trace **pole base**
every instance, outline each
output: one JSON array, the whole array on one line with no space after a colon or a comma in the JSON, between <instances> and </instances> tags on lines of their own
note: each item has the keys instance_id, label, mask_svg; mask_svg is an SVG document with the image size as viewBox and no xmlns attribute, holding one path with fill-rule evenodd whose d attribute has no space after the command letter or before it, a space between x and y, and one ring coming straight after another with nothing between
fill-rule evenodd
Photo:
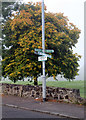
<instances>
[{"instance_id":1,"label":"pole base","mask_svg":"<svg viewBox=\"0 0 86 120\"><path fill-rule=\"evenodd\" d=\"M43 98L43 102L47 101L46 100L46 98Z\"/></svg>"}]
</instances>

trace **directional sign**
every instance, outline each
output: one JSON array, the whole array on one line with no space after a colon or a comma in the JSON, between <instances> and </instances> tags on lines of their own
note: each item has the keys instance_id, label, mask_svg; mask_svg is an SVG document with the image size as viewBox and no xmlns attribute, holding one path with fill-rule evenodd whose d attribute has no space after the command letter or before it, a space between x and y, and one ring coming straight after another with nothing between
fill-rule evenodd
<instances>
[{"instance_id":1,"label":"directional sign","mask_svg":"<svg viewBox=\"0 0 86 120\"><path fill-rule=\"evenodd\" d=\"M50 50L46 49L45 52L48 53L53 53L54 51L55 50ZM42 49L35 49L35 51L40 52L42 52Z\"/></svg>"},{"instance_id":2,"label":"directional sign","mask_svg":"<svg viewBox=\"0 0 86 120\"><path fill-rule=\"evenodd\" d=\"M38 61L46 61L47 60L47 56L40 56L39 58L38 56Z\"/></svg>"},{"instance_id":3,"label":"directional sign","mask_svg":"<svg viewBox=\"0 0 86 120\"><path fill-rule=\"evenodd\" d=\"M45 50L46 53L53 53L55 51L53 50Z\"/></svg>"},{"instance_id":4,"label":"directional sign","mask_svg":"<svg viewBox=\"0 0 86 120\"><path fill-rule=\"evenodd\" d=\"M36 54L46 56L50 58L51 58L51 55L46 54L41 52L33 52Z\"/></svg>"},{"instance_id":5,"label":"directional sign","mask_svg":"<svg viewBox=\"0 0 86 120\"><path fill-rule=\"evenodd\" d=\"M42 49L35 49L35 51L40 52L42 52Z\"/></svg>"}]
</instances>

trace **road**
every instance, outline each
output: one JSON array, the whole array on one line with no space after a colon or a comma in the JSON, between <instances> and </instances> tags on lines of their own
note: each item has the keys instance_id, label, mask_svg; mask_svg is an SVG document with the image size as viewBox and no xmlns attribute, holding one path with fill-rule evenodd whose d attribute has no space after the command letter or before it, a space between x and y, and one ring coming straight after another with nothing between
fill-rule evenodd
<instances>
[{"instance_id":1,"label":"road","mask_svg":"<svg viewBox=\"0 0 86 120\"><path fill-rule=\"evenodd\" d=\"M16 108L5 106L3 106L2 109L2 118L61 118L61 117L53 115L42 113L31 111L22 109Z\"/></svg>"}]
</instances>

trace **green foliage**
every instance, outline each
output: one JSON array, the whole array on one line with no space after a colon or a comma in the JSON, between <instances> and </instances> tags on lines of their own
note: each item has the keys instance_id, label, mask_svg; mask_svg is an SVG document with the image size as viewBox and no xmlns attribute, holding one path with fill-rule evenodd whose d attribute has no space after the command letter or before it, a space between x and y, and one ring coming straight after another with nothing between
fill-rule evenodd
<instances>
[{"instance_id":1,"label":"green foliage","mask_svg":"<svg viewBox=\"0 0 86 120\"><path fill-rule=\"evenodd\" d=\"M12 15L13 12L18 11L19 11L18 8L19 10L20 3L15 1L11 2L2 2L2 13L1 11L2 17L4 19L1 20L2 28L1 26L0 38L4 39L0 41L0 45L2 45L2 51L0 51L1 54L3 51L3 56L4 56L8 55L6 53L7 51L5 47L10 47L9 46L9 42L7 40L6 46L3 45L5 45L4 42L4 41L8 39L8 37L7 37L9 34L9 32L7 36L7 33L6 36L3 28L3 27Z\"/></svg>"},{"instance_id":2,"label":"green foliage","mask_svg":"<svg viewBox=\"0 0 86 120\"><path fill-rule=\"evenodd\" d=\"M2 68L3 72L2 72L4 77L8 76L11 80L15 81L23 79L25 77L31 76L34 77L34 81L37 81L37 77L41 75L42 75L41 64L41 62L38 62L38 55L34 55L34 49L36 48L41 49L42 47L42 32L41 13L41 3L32 3L28 2L30 3L23 5L25 4L20 5L20 8L18 13L11 15L15 18L10 17L8 21L6 23L3 28L3 31L6 36L5 35L4 45L11 48L7 49L3 49L3 55ZM70 80L70 79L74 79L77 74L78 76L78 66L79 66L78 62L81 56L73 53L72 49L78 41L80 31L76 26L71 23L70 24L67 17L66 17L61 13L55 13L57 14L46 12L46 6L45 8L45 45L46 49L52 49L55 51L52 55L52 58L47 60L46 63L46 74L48 74L48 76L53 76L54 78L59 74L63 75L66 78Z\"/></svg>"},{"instance_id":3,"label":"green foliage","mask_svg":"<svg viewBox=\"0 0 86 120\"><path fill-rule=\"evenodd\" d=\"M1 22L5 23L9 18L10 16L11 18L12 12L20 10L19 9L20 3L15 1L16 2L2 2L2 13L3 21Z\"/></svg>"}]
</instances>

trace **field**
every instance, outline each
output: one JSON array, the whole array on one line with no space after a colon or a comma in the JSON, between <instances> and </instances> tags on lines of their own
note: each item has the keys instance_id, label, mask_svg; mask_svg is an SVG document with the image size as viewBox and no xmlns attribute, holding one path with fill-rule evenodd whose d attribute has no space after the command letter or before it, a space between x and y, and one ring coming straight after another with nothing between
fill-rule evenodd
<instances>
[{"instance_id":1,"label":"field","mask_svg":"<svg viewBox=\"0 0 86 120\"><path fill-rule=\"evenodd\" d=\"M86 96L84 96L84 92L85 94L84 89L84 81L80 80L82 81L70 81L72 82L66 81L46 81L46 86L57 87L71 88L78 89L80 90L80 95L81 97L85 97L86 99ZM16 84L21 84L25 85L29 84L33 85L33 82L25 81L19 81L15 83ZM14 84L13 82L9 81L5 81L2 83L7 83ZM42 82L40 81L37 83L40 85L42 85ZM0 82L1 84L2 82L3 81Z\"/></svg>"}]
</instances>

